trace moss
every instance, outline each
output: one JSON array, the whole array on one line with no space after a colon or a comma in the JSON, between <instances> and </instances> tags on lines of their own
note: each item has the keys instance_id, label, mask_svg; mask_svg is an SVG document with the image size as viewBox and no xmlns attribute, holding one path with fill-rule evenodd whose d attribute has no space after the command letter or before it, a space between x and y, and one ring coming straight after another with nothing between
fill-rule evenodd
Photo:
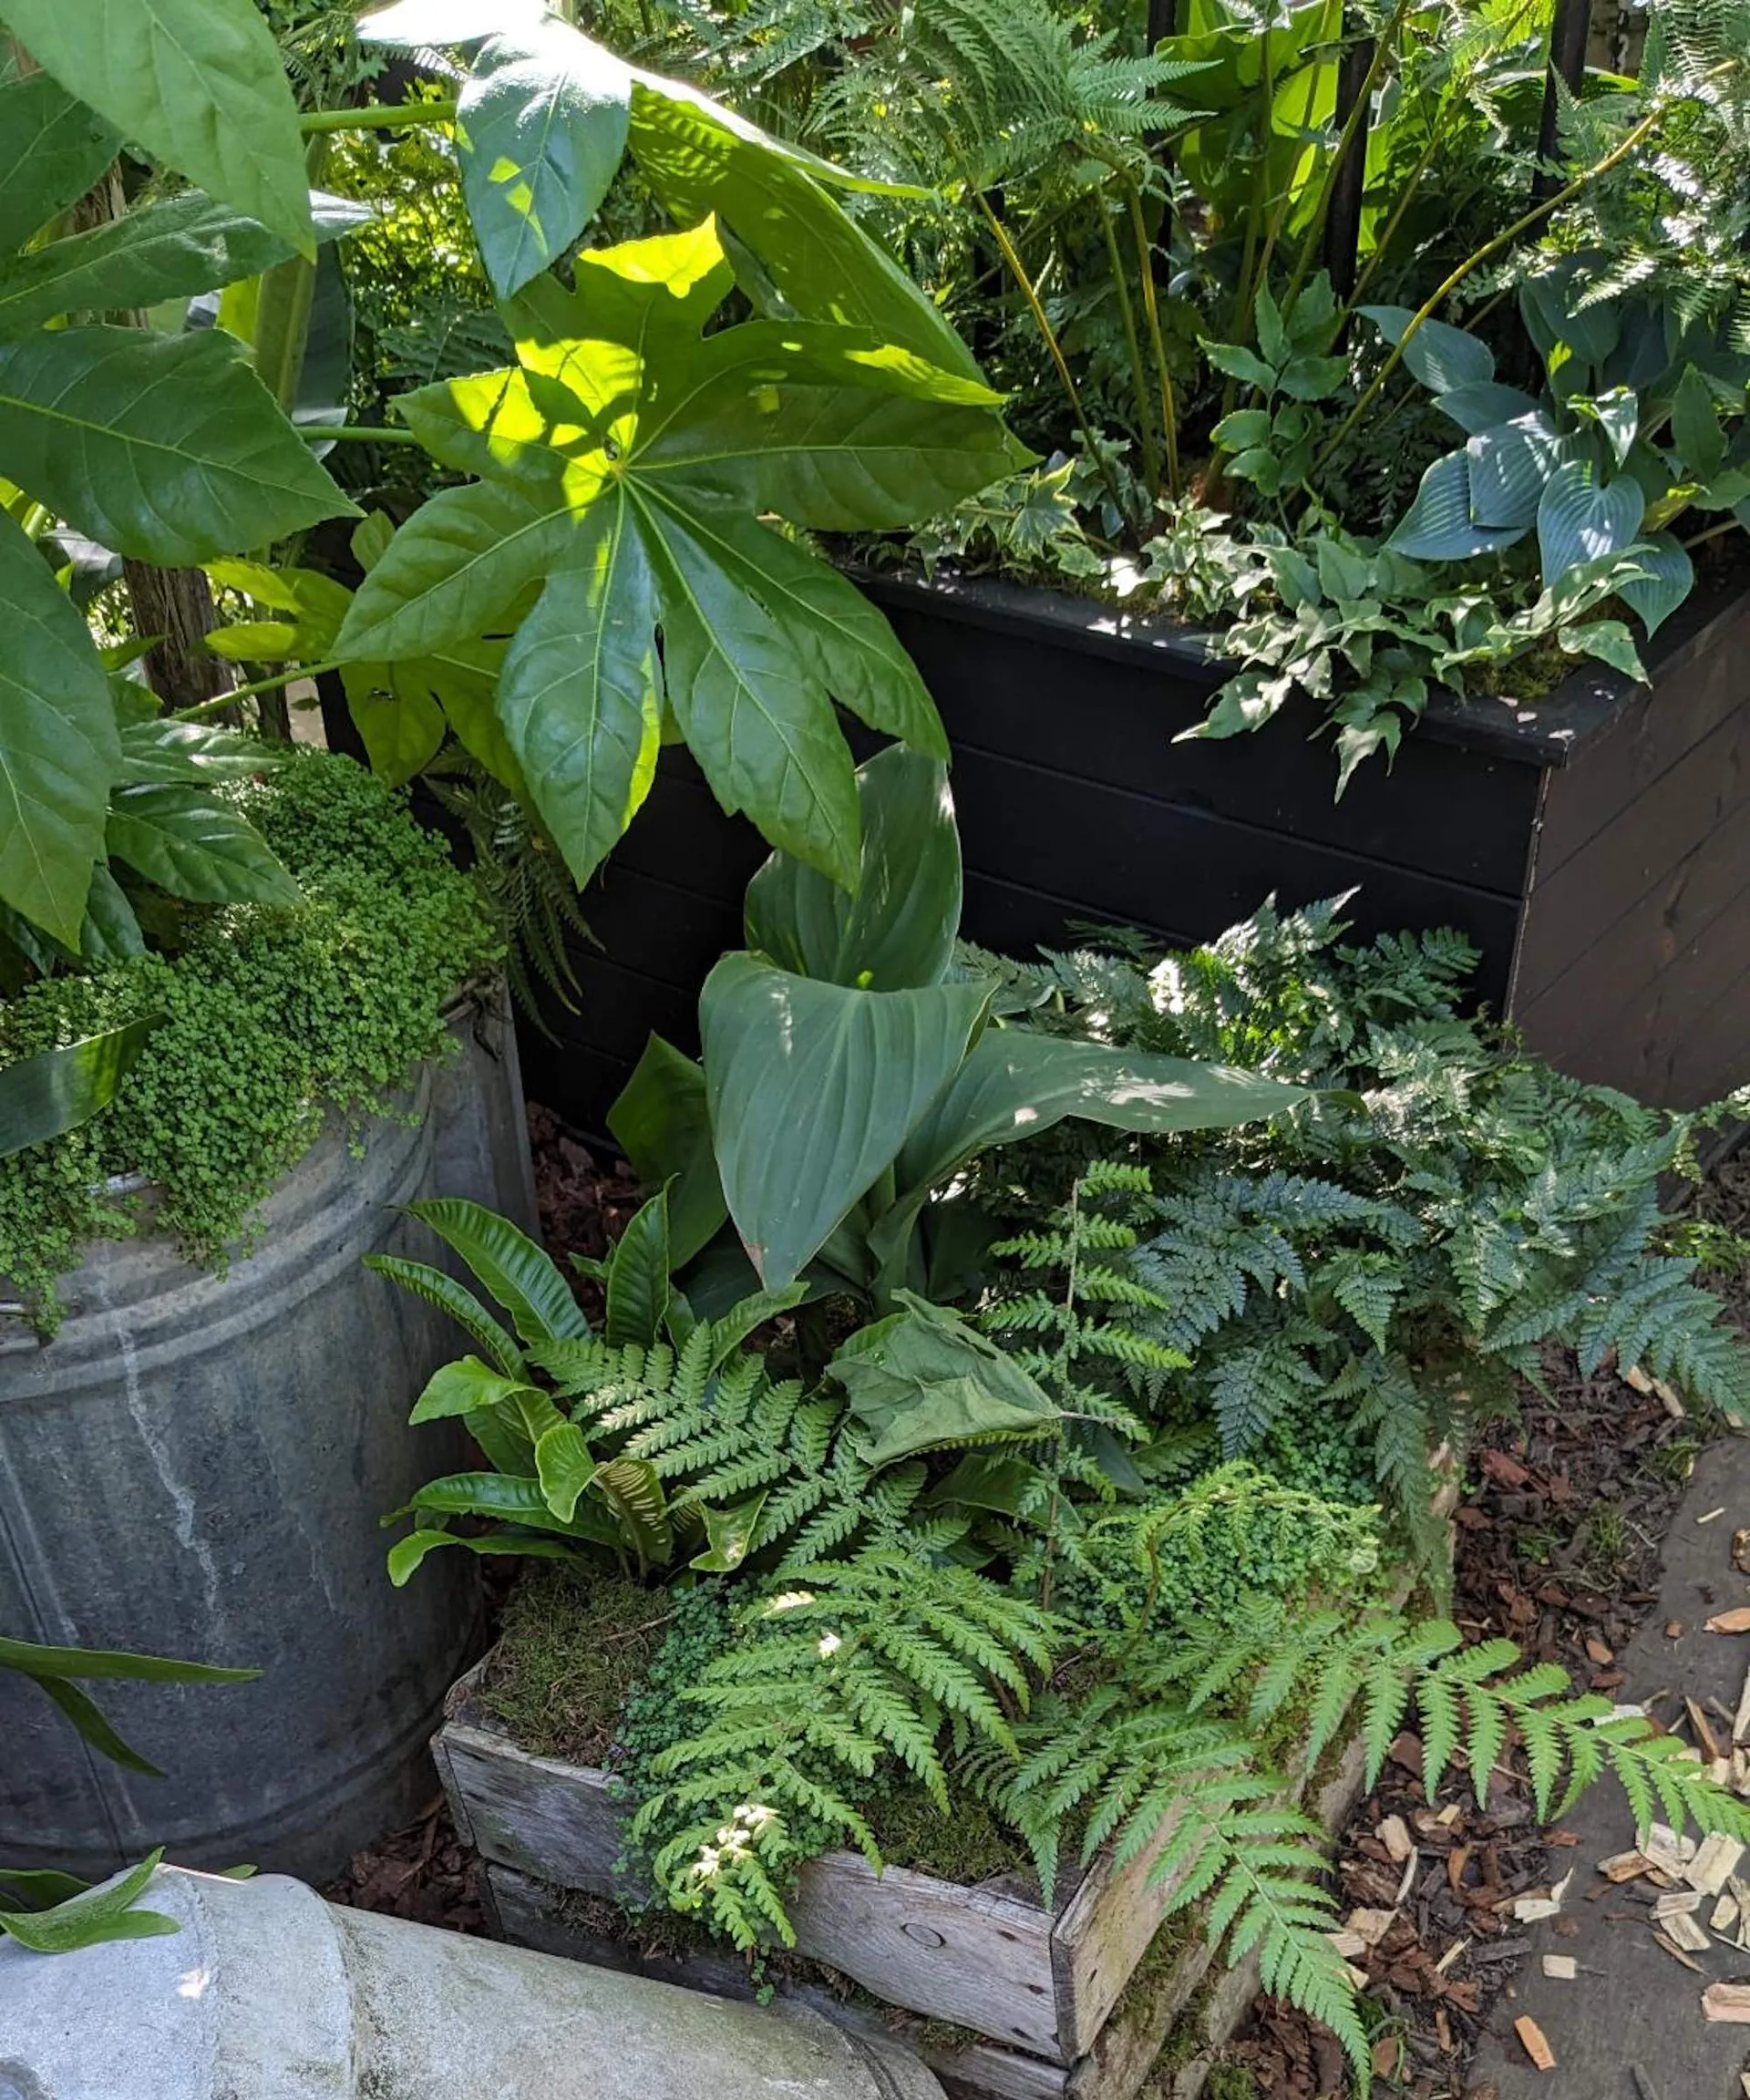
<instances>
[{"instance_id":1,"label":"moss","mask_svg":"<svg viewBox=\"0 0 1750 2100\"><path fill-rule=\"evenodd\" d=\"M545 1569L529 1574L511 1593L505 1610L501 1642L479 1693L481 1707L512 1735L520 1747L536 1755L598 1766L606 1760L625 1701L654 1662L673 1613L661 1594L618 1577L582 1575L565 1569Z\"/></svg>"},{"instance_id":2,"label":"moss","mask_svg":"<svg viewBox=\"0 0 1750 2100\"><path fill-rule=\"evenodd\" d=\"M248 1247L262 1201L336 1111L352 1124L389 1110L420 1061L448 1053L443 1010L458 986L497 962L499 948L472 880L454 866L442 841L416 824L399 797L351 760L306 751L234 791L240 805L297 880L303 894L295 906L187 907L175 920L175 952L150 952L34 983L0 1005L0 1066L152 1013L162 1016L110 1108L78 1128L0 1162L0 1273L37 1307L40 1325L52 1330L57 1315L54 1285L91 1240L141 1230L149 1214L139 1197L116 1195L105 1183L139 1175L155 1187L150 1220L197 1262L222 1268L229 1252Z\"/></svg>"},{"instance_id":3,"label":"moss","mask_svg":"<svg viewBox=\"0 0 1750 2100\"><path fill-rule=\"evenodd\" d=\"M949 1810L945 1813L921 1785L909 1781L895 1785L870 1804L867 1814L883 1857L890 1864L971 1887L1004 1875L1032 1875L1031 1858L1017 1834L1001 1823L985 1804L951 1786Z\"/></svg>"}]
</instances>

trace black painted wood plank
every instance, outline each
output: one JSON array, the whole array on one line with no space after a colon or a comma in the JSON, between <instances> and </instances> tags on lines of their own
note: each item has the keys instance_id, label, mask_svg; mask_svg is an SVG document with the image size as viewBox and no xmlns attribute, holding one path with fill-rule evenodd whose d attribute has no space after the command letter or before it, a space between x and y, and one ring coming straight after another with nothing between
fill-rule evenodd
<instances>
[{"instance_id":1,"label":"black painted wood plank","mask_svg":"<svg viewBox=\"0 0 1750 2100\"><path fill-rule=\"evenodd\" d=\"M1745 840L1744 812L1750 800L1750 705L1741 705L1675 763L1664 769L1580 850L1546 876L1540 864L1527 906L1514 979L1514 1011L1529 1014L1594 947L1616 944L1622 922L1652 890L1673 880L1681 865L1700 842L1723 837ZM1550 785L1550 802L1585 784L1583 767ZM1745 843L1737 861L1750 879L1750 842ZM1728 869L1718 878L1727 882L1726 896L1736 890ZM1626 950L1616 966L1633 967Z\"/></svg>"},{"instance_id":2,"label":"black painted wood plank","mask_svg":"<svg viewBox=\"0 0 1750 2100\"><path fill-rule=\"evenodd\" d=\"M1127 657L1095 654L1026 634L989 631L935 607L908 604L891 612L895 628L939 703L959 770L977 754L1024 761L1066 777L1096 782L1378 860L1517 896L1524 886L1540 773L1534 765L1460 750L1411 734L1389 773L1382 763L1364 767L1338 803L1334 758L1312 703L1292 702L1268 729L1239 739L1175 743L1176 735L1200 718L1208 688L1138 647Z\"/></svg>"},{"instance_id":3,"label":"black painted wood plank","mask_svg":"<svg viewBox=\"0 0 1750 2100\"><path fill-rule=\"evenodd\" d=\"M1721 609L1714 600L1716 615L1696 633L1686 635L1653 664L1654 685L1637 688L1637 696L1608 730L1567 768L1551 774L1535 847L1537 882L1547 880L1660 783L1663 775L1740 711L1750 698L1750 594Z\"/></svg>"}]
</instances>

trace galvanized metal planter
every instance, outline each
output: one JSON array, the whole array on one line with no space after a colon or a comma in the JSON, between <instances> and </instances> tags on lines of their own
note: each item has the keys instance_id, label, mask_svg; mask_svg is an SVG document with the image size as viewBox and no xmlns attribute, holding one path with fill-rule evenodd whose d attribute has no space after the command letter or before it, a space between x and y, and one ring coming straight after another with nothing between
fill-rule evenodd
<instances>
[{"instance_id":1,"label":"galvanized metal planter","mask_svg":"<svg viewBox=\"0 0 1750 2100\"><path fill-rule=\"evenodd\" d=\"M269 1199L258 1249L222 1275L191 1268L158 1236L94 1246L63 1287L68 1317L46 1346L18 1319L0 1323L0 1628L41 1642L142 1650L262 1670L259 1682L225 1688L117 1684L102 1688L105 1712L166 1778L134 1774L93 1755L30 1683L0 1673L0 1860L99 1876L159 1844L190 1865L257 1862L319 1879L419 1804L425 1740L447 1688L476 1639L478 1608L470 1568L437 1563L405 1594L387 1583L380 1520L445 1462L430 1431L407 1429L411 1397L456 1343L444 1315L360 1266L363 1254L386 1249L435 1258L432 1237L396 1208L424 1193L462 1193L527 1215L531 1199L514 1039L506 1013L456 1014L462 1055L417 1079L400 1118L372 1123L358 1151L331 1127Z\"/></svg>"}]
</instances>

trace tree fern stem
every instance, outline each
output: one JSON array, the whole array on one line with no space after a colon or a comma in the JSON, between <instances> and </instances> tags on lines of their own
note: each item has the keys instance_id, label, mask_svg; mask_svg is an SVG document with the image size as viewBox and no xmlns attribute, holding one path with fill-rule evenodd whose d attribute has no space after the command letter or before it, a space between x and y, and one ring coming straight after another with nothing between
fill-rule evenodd
<instances>
[{"instance_id":1,"label":"tree fern stem","mask_svg":"<svg viewBox=\"0 0 1750 2100\"><path fill-rule=\"evenodd\" d=\"M1341 174L1365 126L1374 96L1409 7L1410 0L1398 0L1393 14L1375 40L1372 57L1342 128L1322 184L1319 197L1282 303L1282 318L1286 324L1320 248Z\"/></svg>"},{"instance_id":2,"label":"tree fern stem","mask_svg":"<svg viewBox=\"0 0 1750 2100\"><path fill-rule=\"evenodd\" d=\"M1122 518L1124 511L1122 496L1110 461L1102 447L1097 444L1074 377L1034 283L1004 224L981 190L973 188L972 192L1024 297L1053 361L1087 448L1101 473L1117 512Z\"/></svg>"},{"instance_id":3,"label":"tree fern stem","mask_svg":"<svg viewBox=\"0 0 1750 2100\"><path fill-rule=\"evenodd\" d=\"M1313 474L1324 467L1360 421L1403 360L1405 345L1445 301L1474 271L1624 160L1655 131L1668 111L1662 104L1634 126L1612 150L1573 179L1556 194L1539 202L1456 266L1413 316L1378 372L1313 462ZM1711 79L1727 67L1722 66L1704 77Z\"/></svg>"},{"instance_id":4,"label":"tree fern stem","mask_svg":"<svg viewBox=\"0 0 1750 2100\"><path fill-rule=\"evenodd\" d=\"M1179 492L1176 405L1164 343L1152 265L1152 247L1144 218L1140 190L1127 174L1124 179L1139 271L1141 290L1160 396L1160 409L1166 454L1168 494L1176 499Z\"/></svg>"},{"instance_id":5,"label":"tree fern stem","mask_svg":"<svg viewBox=\"0 0 1750 2100\"><path fill-rule=\"evenodd\" d=\"M1120 252L1103 192L1096 192L1095 202L1107 252L1137 403L1144 475L1152 494L1160 493L1159 453L1148 375L1144 367L1134 311Z\"/></svg>"}]
</instances>

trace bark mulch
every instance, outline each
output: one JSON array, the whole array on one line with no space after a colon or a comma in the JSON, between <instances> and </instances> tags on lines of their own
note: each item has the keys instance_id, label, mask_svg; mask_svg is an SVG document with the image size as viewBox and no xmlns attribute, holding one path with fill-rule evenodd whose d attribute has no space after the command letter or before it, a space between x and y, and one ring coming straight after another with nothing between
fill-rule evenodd
<instances>
[{"instance_id":1,"label":"bark mulch","mask_svg":"<svg viewBox=\"0 0 1750 2100\"><path fill-rule=\"evenodd\" d=\"M1655 1601L1662 1542L1704 1431L1625 1384L1611 1368L1581 1379L1570 1360L1552 1354L1546 1364L1547 1395L1525 1389L1520 1420L1488 1432L1469 1457L1474 1490L1456 1513L1454 1619L1472 1642L1505 1635L1518 1642L1529 1660L1561 1662L1580 1688L1614 1694L1624 1681L1615 1658ZM1394 1923L1357 1961L1380 2023L1375 2045L1376 2093L1415 2100L1493 2100L1493 2086L1468 2085L1466 2070L1491 2007L1529 1951L1512 1919L1512 1899L1559 1885L1576 1859L1570 1832L1538 1829L1529 1784L1498 1767L1480 1810L1464 1772L1449 1773L1431 1803L1422 1788L1420 1743L1409 1734L1399 1736L1377 1787L1356 1809L1340 1836L1333 1869L1344 1910L1397 1910ZM1319 2024L1269 1997L1260 1997L1241 2034L1223 2054L1222 2100L1327 2100L1349 2090L1341 2054ZM1735 1157L1714 1170L1690 1213L1733 1234L1750 1227L1750 1158ZM1750 1333L1750 1269L1710 1279L1734 1323ZM1413 1881L1401 1899L1403 1834L1417 1849Z\"/></svg>"}]
</instances>

